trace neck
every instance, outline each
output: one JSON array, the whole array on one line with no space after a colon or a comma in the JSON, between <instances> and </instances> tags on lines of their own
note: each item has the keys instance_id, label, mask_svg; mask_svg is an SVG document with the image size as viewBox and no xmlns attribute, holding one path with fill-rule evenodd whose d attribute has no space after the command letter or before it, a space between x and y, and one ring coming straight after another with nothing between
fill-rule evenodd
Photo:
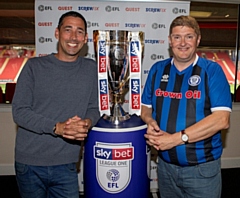
<instances>
[{"instance_id":1,"label":"neck","mask_svg":"<svg viewBox=\"0 0 240 198\"><path fill-rule=\"evenodd\" d=\"M58 53L57 52L54 56L59 60L61 61L68 62L73 62L77 60L78 56L63 56Z\"/></svg>"},{"instance_id":2,"label":"neck","mask_svg":"<svg viewBox=\"0 0 240 198\"><path fill-rule=\"evenodd\" d=\"M173 62L175 66L180 72L192 65L194 65L196 60L197 60L197 56L193 56L195 57L189 60L181 60L180 58L180 60L176 58L173 59Z\"/></svg>"}]
</instances>

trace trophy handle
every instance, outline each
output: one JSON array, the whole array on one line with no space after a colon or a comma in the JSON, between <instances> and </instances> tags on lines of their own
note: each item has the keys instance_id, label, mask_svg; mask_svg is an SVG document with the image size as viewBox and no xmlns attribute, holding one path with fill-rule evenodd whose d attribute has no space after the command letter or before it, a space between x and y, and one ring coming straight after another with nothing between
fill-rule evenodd
<instances>
[{"instance_id":1,"label":"trophy handle","mask_svg":"<svg viewBox=\"0 0 240 198\"><path fill-rule=\"evenodd\" d=\"M129 75L126 80L121 82L120 83L117 89L120 89L129 81L130 77Z\"/></svg>"}]
</instances>

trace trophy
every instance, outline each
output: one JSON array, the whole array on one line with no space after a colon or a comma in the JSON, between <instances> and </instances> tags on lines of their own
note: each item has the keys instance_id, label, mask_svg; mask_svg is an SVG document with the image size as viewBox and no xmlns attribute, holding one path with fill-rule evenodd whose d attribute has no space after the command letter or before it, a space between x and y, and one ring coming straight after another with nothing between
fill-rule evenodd
<instances>
[{"instance_id":1,"label":"trophy","mask_svg":"<svg viewBox=\"0 0 240 198\"><path fill-rule=\"evenodd\" d=\"M98 65L98 73L99 95L99 107L104 119L108 120L117 125L121 122L130 118L130 113L140 114L140 110L141 76L141 67L143 48L143 41L144 33L140 31L139 32L135 32L119 30L94 30L93 33L95 54ZM125 111L122 106L125 101L125 96L131 88L130 94L129 107L129 113Z\"/></svg>"}]
</instances>

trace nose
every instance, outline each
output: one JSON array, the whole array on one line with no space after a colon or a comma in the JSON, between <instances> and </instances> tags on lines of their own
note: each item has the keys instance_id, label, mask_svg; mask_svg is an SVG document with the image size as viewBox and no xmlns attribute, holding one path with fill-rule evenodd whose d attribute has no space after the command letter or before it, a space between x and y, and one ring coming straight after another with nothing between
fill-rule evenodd
<instances>
[{"instance_id":1,"label":"nose","mask_svg":"<svg viewBox=\"0 0 240 198\"><path fill-rule=\"evenodd\" d=\"M183 37L185 36L181 37L181 43L179 44L184 45L185 45L186 41L185 43L185 37Z\"/></svg>"},{"instance_id":2,"label":"nose","mask_svg":"<svg viewBox=\"0 0 240 198\"><path fill-rule=\"evenodd\" d=\"M76 31L72 31L71 35L71 39L74 40L78 39L77 38L77 32Z\"/></svg>"}]
</instances>

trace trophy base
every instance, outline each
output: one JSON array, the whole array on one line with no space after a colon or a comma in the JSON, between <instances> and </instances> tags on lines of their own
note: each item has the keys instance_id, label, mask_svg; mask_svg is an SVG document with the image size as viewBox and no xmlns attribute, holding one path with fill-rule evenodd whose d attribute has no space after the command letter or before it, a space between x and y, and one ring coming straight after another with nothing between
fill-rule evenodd
<instances>
[{"instance_id":1,"label":"trophy base","mask_svg":"<svg viewBox=\"0 0 240 198\"><path fill-rule=\"evenodd\" d=\"M116 125L117 125L122 122L127 120L130 119L131 116L127 113L124 110L120 104L116 103L111 107L111 114L110 116L105 114L103 117L103 119L107 120L112 123Z\"/></svg>"},{"instance_id":2,"label":"trophy base","mask_svg":"<svg viewBox=\"0 0 240 198\"><path fill-rule=\"evenodd\" d=\"M116 125L117 125L122 122L127 120L130 119L130 115L127 113L128 114L121 116L116 116L118 117L114 116L111 116L105 115L104 114L103 119L107 120L112 123Z\"/></svg>"}]
</instances>

